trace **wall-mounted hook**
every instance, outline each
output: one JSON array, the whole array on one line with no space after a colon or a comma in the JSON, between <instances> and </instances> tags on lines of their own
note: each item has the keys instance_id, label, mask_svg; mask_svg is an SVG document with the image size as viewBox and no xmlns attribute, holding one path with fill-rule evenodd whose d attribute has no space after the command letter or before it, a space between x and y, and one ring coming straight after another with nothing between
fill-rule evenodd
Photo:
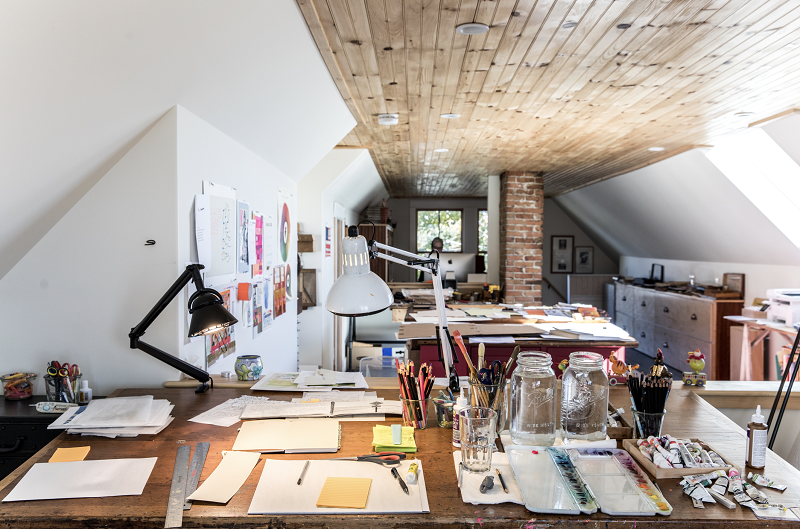
<instances>
[{"instance_id":1,"label":"wall-mounted hook","mask_svg":"<svg viewBox=\"0 0 800 529\"><path fill-rule=\"evenodd\" d=\"M149 246L157 244L156 243L156 241L151 239L146 241L145 246Z\"/></svg>"}]
</instances>

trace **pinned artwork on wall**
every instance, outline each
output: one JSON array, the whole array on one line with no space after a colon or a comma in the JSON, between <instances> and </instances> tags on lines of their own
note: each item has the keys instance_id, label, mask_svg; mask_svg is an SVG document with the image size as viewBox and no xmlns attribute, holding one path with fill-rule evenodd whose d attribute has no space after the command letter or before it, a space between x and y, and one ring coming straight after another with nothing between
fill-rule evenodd
<instances>
[{"instance_id":1,"label":"pinned artwork on wall","mask_svg":"<svg viewBox=\"0 0 800 529\"><path fill-rule=\"evenodd\" d=\"M551 273L573 273L573 256L574 236L551 236Z\"/></svg>"},{"instance_id":2,"label":"pinned artwork on wall","mask_svg":"<svg viewBox=\"0 0 800 529\"><path fill-rule=\"evenodd\" d=\"M207 367L211 367L219 360L228 356L236 351L235 333L234 324L216 333L205 336L205 347ZM232 310L232 288L219 291L223 299L223 306L230 311Z\"/></svg>"},{"instance_id":3,"label":"pinned artwork on wall","mask_svg":"<svg viewBox=\"0 0 800 529\"><path fill-rule=\"evenodd\" d=\"M274 263L274 243L275 229L273 215L264 215L263 218L262 243L262 257L265 277L267 275Z\"/></svg>"},{"instance_id":4,"label":"pinned artwork on wall","mask_svg":"<svg viewBox=\"0 0 800 529\"><path fill-rule=\"evenodd\" d=\"M263 283L252 283L252 298L251 303L253 315L253 338L256 338L263 330L263 298L260 294L260 292L263 287Z\"/></svg>"},{"instance_id":5,"label":"pinned artwork on wall","mask_svg":"<svg viewBox=\"0 0 800 529\"><path fill-rule=\"evenodd\" d=\"M575 247L575 274L593 274L593 246Z\"/></svg>"},{"instance_id":6,"label":"pinned artwork on wall","mask_svg":"<svg viewBox=\"0 0 800 529\"><path fill-rule=\"evenodd\" d=\"M237 271L237 219L238 211L234 188L203 181L204 194L195 196L195 235L199 262L205 266L204 281L206 286L213 287L232 282Z\"/></svg>"},{"instance_id":7,"label":"pinned artwork on wall","mask_svg":"<svg viewBox=\"0 0 800 529\"><path fill-rule=\"evenodd\" d=\"M272 278L268 275L267 275L263 284L263 303L262 312L263 328L267 329L267 328L271 327L274 317L273 316L273 300L274 292Z\"/></svg>"},{"instance_id":8,"label":"pinned artwork on wall","mask_svg":"<svg viewBox=\"0 0 800 529\"><path fill-rule=\"evenodd\" d=\"M291 253L293 239L296 235L291 231L292 219L295 219L292 209L292 194L285 190L278 188L278 207L277 211L278 231L278 246L280 259L279 263L286 263Z\"/></svg>"},{"instance_id":9,"label":"pinned artwork on wall","mask_svg":"<svg viewBox=\"0 0 800 529\"><path fill-rule=\"evenodd\" d=\"M263 236L264 232L263 227L263 216L258 212L253 211L254 229L254 237L255 239L254 246L255 255L252 264L252 278L257 279L262 277L264 272L263 259Z\"/></svg>"},{"instance_id":10,"label":"pinned artwork on wall","mask_svg":"<svg viewBox=\"0 0 800 529\"><path fill-rule=\"evenodd\" d=\"M237 271L240 273L246 273L250 271L250 260L248 239L249 237L249 230L251 217L249 203L238 201L237 224Z\"/></svg>"},{"instance_id":11,"label":"pinned artwork on wall","mask_svg":"<svg viewBox=\"0 0 800 529\"><path fill-rule=\"evenodd\" d=\"M332 231L330 226L326 224L325 227L325 257L330 259L331 255L331 231Z\"/></svg>"},{"instance_id":12,"label":"pinned artwork on wall","mask_svg":"<svg viewBox=\"0 0 800 529\"><path fill-rule=\"evenodd\" d=\"M286 265L275 266L273 270L274 292L274 305L273 309L275 319L286 312Z\"/></svg>"}]
</instances>

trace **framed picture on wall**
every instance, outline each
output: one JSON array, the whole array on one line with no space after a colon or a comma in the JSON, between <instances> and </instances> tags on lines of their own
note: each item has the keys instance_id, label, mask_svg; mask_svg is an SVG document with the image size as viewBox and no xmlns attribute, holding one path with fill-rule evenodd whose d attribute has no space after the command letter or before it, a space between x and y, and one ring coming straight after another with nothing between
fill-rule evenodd
<instances>
[{"instance_id":1,"label":"framed picture on wall","mask_svg":"<svg viewBox=\"0 0 800 529\"><path fill-rule=\"evenodd\" d=\"M723 285L727 286L729 292L738 292L741 294L741 298L744 299L745 287L745 274L741 273L725 273L723 276Z\"/></svg>"},{"instance_id":2,"label":"framed picture on wall","mask_svg":"<svg viewBox=\"0 0 800 529\"><path fill-rule=\"evenodd\" d=\"M593 246L575 247L575 274L593 274Z\"/></svg>"},{"instance_id":3,"label":"framed picture on wall","mask_svg":"<svg viewBox=\"0 0 800 529\"><path fill-rule=\"evenodd\" d=\"M551 273L573 273L573 258L574 236L551 236Z\"/></svg>"}]
</instances>

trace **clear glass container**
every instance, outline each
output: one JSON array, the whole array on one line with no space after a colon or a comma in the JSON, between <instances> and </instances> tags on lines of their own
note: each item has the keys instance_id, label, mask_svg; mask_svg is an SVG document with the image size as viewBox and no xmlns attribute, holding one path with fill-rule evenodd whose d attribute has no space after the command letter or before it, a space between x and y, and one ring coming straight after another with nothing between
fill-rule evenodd
<instances>
[{"instance_id":1,"label":"clear glass container","mask_svg":"<svg viewBox=\"0 0 800 529\"><path fill-rule=\"evenodd\" d=\"M561 421L562 439L567 440L602 440L606 438L606 419L608 411L609 380L603 368L603 358L600 354L589 352L574 352L570 354L569 364L562 377L561 398Z\"/></svg>"},{"instance_id":2,"label":"clear glass container","mask_svg":"<svg viewBox=\"0 0 800 529\"><path fill-rule=\"evenodd\" d=\"M552 366L551 356L543 352L522 352L517 359L517 366L512 376L511 404L509 408L510 422L510 437L515 444L522 445L550 446L554 444L556 436L556 379Z\"/></svg>"}]
</instances>

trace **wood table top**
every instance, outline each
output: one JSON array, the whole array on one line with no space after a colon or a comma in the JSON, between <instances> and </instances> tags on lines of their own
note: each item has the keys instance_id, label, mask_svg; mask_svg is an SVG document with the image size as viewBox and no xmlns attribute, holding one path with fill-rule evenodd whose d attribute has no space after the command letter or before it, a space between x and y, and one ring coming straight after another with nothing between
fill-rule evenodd
<instances>
[{"instance_id":1,"label":"wood table top","mask_svg":"<svg viewBox=\"0 0 800 529\"><path fill-rule=\"evenodd\" d=\"M331 528L416 527L433 525L456 528L579 526L605 529L637 526L695 528L765 525L791 527L790 523L757 521L750 509L739 507L731 511L719 505L707 505L705 509L695 509L675 479L657 481L674 510L669 517L612 517L599 512L589 516L564 516L535 514L516 504L472 505L461 501L452 459L451 430L439 428L434 424L416 434L417 456L423 463L431 512L427 514L385 515L364 515L250 516L247 511L263 468L263 460L258 464L238 493L225 505L196 503L184 514L183 527L322 527ZM0 498L4 497L34 462L46 462L57 447L92 446L87 459L98 459L158 456L158 460L142 495L138 496L0 503L0 519L3 527L163 527L176 450L182 443L210 442L211 446L201 479L206 479L221 460L221 451L230 450L237 434L236 425L227 428L188 422L195 415L240 394L268 395L274 400L287 400L299 394L255 392L242 389L215 389L203 394L180 388L118 390L110 396L150 395L173 402L175 421L159 435L112 439L61 435L0 483ZM746 437L741 429L691 391L677 387L670 395L663 432L679 437L696 437L702 439L733 461L743 463ZM762 489L774 501L793 506L800 505L800 472L770 451L765 472L767 476L790 487L785 493ZM342 422L342 444L338 458L370 452L373 422ZM261 456L277 459L325 459L331 454L272 454ZM615 387L611 389L611 402L618 407L630 404L626 389ZM384 398L396 398L396 389L381 389L377 393ZM386 422L395 424L399 417Z\"/></svg>"}]
</instances>

